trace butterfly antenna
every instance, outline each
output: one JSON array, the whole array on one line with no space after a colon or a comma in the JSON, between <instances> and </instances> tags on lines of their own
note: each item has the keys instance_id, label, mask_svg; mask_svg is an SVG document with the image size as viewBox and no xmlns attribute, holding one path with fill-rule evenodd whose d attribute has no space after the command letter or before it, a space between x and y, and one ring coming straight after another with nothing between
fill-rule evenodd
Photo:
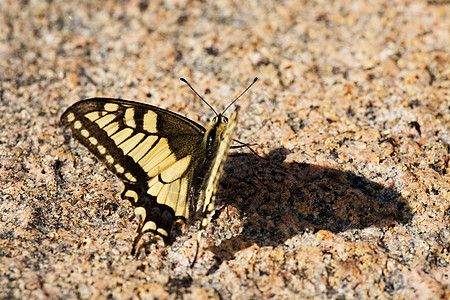
<instances>
[{"instance_id":1,"label":"butterfly antenna","mask_svg":"<svg viewBox=\"0 0 450 300\"><path fill-rule=\"evenodd\" d=\"M259 78L255 77L252 83L237 97L228 105L222 113L223 115L227 110L227 109L233 105L245 92L246 94L246 92L258 79Z\"/></svg>"},{"instance_id":2,"label":"butterfly antenna","mask_svg":"<svg viewBox=\"0 0 450 300\"><path fill-rule=\"evenodd\" d=\"M218 114L210 104L198 93L197 92L190 84L186 79L182 78L180 78L181 81L188 85L193 92L205 103L206 103L206 105L217 115L215 116L219 116Z\"/></svg>"}]
</instances>

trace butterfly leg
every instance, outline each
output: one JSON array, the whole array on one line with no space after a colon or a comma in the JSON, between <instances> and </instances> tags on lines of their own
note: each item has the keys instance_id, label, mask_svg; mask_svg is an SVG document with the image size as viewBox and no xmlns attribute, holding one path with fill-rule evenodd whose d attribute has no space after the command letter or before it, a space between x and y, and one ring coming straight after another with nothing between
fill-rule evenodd
<instances>
[{"instance_id":1,"label":"butterfly leg","mask_svg":"<svg viewBox=\"0 0 450 300\"><path fill-rule=\"evenodd\" d=\"M136 255L137 247L138 243L144 234L144 232L140 232L135 238L133 244L131 252L131 255L134 256Z\"/></svg>"},{"instance_id":2,"label":"butterfly leg","mask_svg":"<svg viewBox=\"0 0 450 300\"><path fill-rule=\"evenodd\" d=\"M195 264L197 260L198 256L201 246L201 237L204 230L202 227L198 232L197 234L196 245L196 249L195 253L194 258L190 266L192 269Z\"/></svg>"}]
</instances>

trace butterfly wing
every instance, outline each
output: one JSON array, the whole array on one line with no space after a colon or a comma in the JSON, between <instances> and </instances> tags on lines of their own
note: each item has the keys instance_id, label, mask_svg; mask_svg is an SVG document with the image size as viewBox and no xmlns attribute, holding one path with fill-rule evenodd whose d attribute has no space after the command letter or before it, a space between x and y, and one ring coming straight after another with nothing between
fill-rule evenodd
<instances>
[{"instance_id":1,"label":"butterfly wing","mask_svg":"<svg viewBox=\"0 0 450 300\"><path fill-rule=\"evenodd\" d=\"M167 239L176 220L186 221L189 216L189 210L194 208L188 201L188 195L194 176L199 176L196 171L203 162L205 129L200 125L182 116L157 107L141 103L118 99L94 98L81 101L68 108L61 117L62 124L72 130L74 136L124 182L124 189L121 197L128 200L135 206L135 213L140 217L141 221L133 248L134 253L138 241L145 233L151 231Z\"/></svg>"}]
</instances>

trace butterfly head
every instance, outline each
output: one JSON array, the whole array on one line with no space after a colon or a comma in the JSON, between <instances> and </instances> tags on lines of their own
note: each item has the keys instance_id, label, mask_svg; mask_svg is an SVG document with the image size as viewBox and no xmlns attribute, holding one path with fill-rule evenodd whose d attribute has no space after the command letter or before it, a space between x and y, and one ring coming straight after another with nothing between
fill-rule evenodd
<instances>
[{"instance_id":1,"label":"butterfly head","mask_svg":"<svg viewBox=\"0 0 450 300\"><path fill-rule=\"evenodd\" d=\"M213 118L212 123L226 124L228 122L228 118L226 117L222 114L218 114L217 116Z\"/></svg>"},{"instance_id":2,"label":"butterfly head","mask_svg":"<svg viewBox=\"0 0 450 300\"><path fill-rule=\"evenodd\" d=\"M212 156L214 152L214 149L216 149L221 139L222 135L226 130L228 122L228 118L221 114L218 114L213 120L210 125L205 134L204 140L206 151L206 155L208 156Z\"/></svg>"}]
</instances>

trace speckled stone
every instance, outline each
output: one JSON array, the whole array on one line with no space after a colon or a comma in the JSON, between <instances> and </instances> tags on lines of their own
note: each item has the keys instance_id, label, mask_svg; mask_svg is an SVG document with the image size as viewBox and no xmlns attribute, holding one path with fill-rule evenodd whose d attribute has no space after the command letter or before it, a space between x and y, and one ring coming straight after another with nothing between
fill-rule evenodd
<instances>
[{"instance_id":1,"label":"speckled stone","mask_svg":"<svg viewBox=\"0 0 450 300\"><path fill-rule=\"evenodd\" d=\"M0 299L178 299L330 298L335 299L450 299L450 7L447 1L240 1L30 1L0 1ZM195 228L180 235L171 246L147 235L136 258L129 254L137 227L131 204L120 199L120 181L59 125L59 117L66 107L83 98L102 96L137 100L173 110L206 125L213 114L178 78L185 77L219 112L254 79L257 75L259 81L238 103L241 108L237 139L249 143L262 158L244 155L246 148L233 150L226 164L217 199L217 209L203 237L204 246L194 269L189 267L195 251Z\"/></svg>"}]
</instances>

